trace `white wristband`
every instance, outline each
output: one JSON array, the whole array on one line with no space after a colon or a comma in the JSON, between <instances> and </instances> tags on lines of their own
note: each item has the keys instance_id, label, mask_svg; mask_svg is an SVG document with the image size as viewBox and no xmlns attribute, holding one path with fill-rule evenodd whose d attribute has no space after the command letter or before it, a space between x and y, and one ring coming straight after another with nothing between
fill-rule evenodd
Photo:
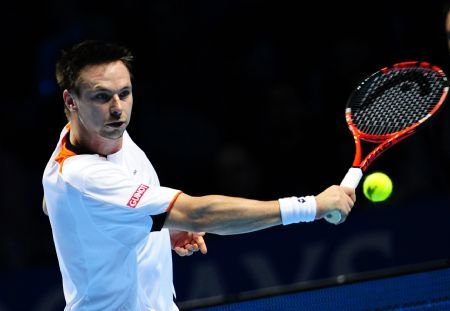
<instances>
[{"instance_id":1,"label":"white wristband","mask_svg":"<svg viewBox=\"0 0 450 311\"><path fill-rule=\"evenodd\" d=\"M278 200L279 202L281 214L281 218L283 225L301 222L310 222L315 220L316 214L316 201L314 196L306 196L302 197L294 197L282 198Z\"/></svg>"}]
</instances>

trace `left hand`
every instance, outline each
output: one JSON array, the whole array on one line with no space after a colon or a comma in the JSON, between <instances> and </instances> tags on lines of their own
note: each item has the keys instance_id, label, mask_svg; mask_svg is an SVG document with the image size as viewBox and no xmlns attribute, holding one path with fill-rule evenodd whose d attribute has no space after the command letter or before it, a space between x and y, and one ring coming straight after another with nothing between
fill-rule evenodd
<instances>
[{"instance_id":1,"label":"left hand","mask_svg":"<svg viewBox=\"0 0 450 311\"><path fill-rule=\"evenodd\" d=\"M207 248L203 238L206 232L188 232L184 231L170 230L171 246L174 251L180 256L189 256L196 252L200 250L202 254L207 254Z\"/></svg>"}]
</instances>

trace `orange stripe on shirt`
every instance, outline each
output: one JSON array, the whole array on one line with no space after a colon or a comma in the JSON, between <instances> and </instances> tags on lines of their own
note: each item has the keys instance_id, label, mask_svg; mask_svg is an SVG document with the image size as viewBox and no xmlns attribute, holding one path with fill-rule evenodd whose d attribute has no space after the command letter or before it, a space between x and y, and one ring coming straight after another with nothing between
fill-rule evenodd
<instances>
[{"instance_id":1,"label":"orange stripe on shirt","mask_svg":"<svg viewBox=\"0 0 450 311\"><path fill-rule=\"evenodd\" d=\"M58 154L55 158L55 161L59 163L60 167L59 171L62 173L63 164L66 159L72 156L77 155L76 153L66 148L66 138L65 136L62 140L62 146Z\"/></svg>"},{"instance_id":2,"label":"orange stripe on shirt","mask_svg":"<svg viewBox=\"0 0 450 311\"><path fill-rule=\"evenodd\" d=\"M173 208L173 204L174 205L176 200L178 199L179 195L183 193L182 191L179 191L174 197L171 201L169 205L165 211L166 212L171 212L169 211Z\"/></svg>"}]
</instances>

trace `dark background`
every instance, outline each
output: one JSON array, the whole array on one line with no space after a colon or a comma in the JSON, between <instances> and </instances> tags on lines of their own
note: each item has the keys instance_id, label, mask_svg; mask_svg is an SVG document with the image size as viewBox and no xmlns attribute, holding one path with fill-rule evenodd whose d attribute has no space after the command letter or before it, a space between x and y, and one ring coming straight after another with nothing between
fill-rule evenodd
<instances>
[{"instance_id":1,"label":"dark background","mask_svg":"<svg viewBox=\"0 0 450 311\"><path fill-rule=\"evenodd\" d=\"M65 122L62 98L54 80L54 65L60 50L84 39L112 40L129 46L135 53L134 108L129 133L147 154L158 172L162 185L180 189L189 194L198 195L215 193L261 199L272 199L290 195L317 194L330 185L339 183L352 163L354 146L344 118L344 108L350 92L366 76L386 65L407 60L424 60L438 65L447 72L450 64L445 27L446 1L428 1L416 4L404 1L360 2L356 4L286 1L84 1L47 1L29 4L9 2L2 4L2 99L0 164L3 175L0 185L1 224L0 229L0 310L43 310L62 309L62 287L48 219L41 211L43 170ZM369 168L369 172L380 170L390 175L394 183L394 194L382 204L369 203L358 187L356 207L345 224L337 227L324 222L278 227L255 233L226 237L207 235L209 254L184 258L174 257L175 284L179 302L315 280L343 274L364 272L426 262L449 257L450 233L448 222L450 214L450 110L445 107L431 125L387 152Z\"/></svg>"}]
</instances>

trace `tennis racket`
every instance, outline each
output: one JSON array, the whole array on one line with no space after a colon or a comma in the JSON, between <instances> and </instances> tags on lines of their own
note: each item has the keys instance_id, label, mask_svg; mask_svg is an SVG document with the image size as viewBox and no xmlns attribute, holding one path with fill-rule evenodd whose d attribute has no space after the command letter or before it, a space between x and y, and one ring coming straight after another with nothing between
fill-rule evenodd
<instances>
[{"instance_id":1,"label":"tennis racket","mask_svg":"<svg viewBox=\"0 0 450 311\"><path fill-rule=\"evenodd\" d=\"M415 133L432 116L436 113L445 101L449 88L447 78L444 72L438 67L426 62L411 61L398 63L375 72L359 84L357 88L353 91L348 101L345 112L348 127L353 136L355 145L355 153L353 163L340 185L356 189L365 171L371 163L385 151L397 143ZM336 224L341 220L342 216L338 210L333 210L324 217L328 222ZM374 144L372 151L363 158L361 142L364 141Z\"/></svg>"}]
</instances>

